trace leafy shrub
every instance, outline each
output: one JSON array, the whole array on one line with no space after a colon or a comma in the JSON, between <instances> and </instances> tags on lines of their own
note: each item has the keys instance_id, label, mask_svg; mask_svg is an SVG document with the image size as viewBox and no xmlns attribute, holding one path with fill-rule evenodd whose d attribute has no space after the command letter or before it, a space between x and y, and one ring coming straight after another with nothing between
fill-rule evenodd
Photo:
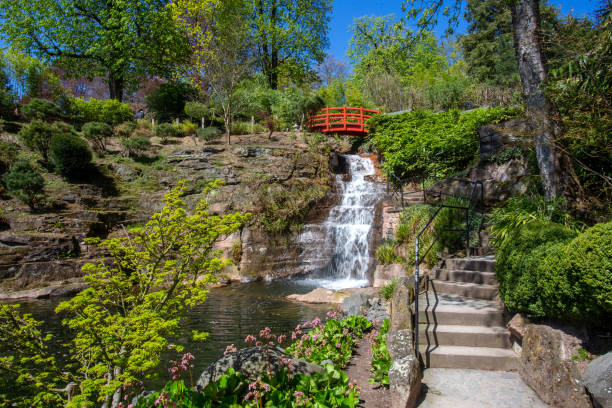
<instances>
[{"instance_id":1,"label":"leafy shrub","mask_svg":"<svg viewBox=\"0 0 612 408\"><path fill-rule=\"evenodd\" d=\"M139 128L152 129L152 121L147 119L139 119L137 120L136 121L136 127Z\"/></svg>"},{"instance_id":2,"label":"leafy shrub","mask_svg":"<svg viewBox=\"0 0 612 408\"><path fill-rule=\"evenodd\" d=\"M102 152L106 149L106 141L113 136L113 128L109 125L105 123L99 122L87 122L82 128L82 132L85 138L95 145L98 150Z\"/></svg>"},{"instance_id":3,"label":"leafy shrub","mask_svg":"<svg viewBox=\"0 0 612 408\"><path fill-rule=\"evenodd\" d=\"M184 136L190 136L195 135L198 128L197 124L187 120L185 120L182 124L182 131Z\"/></svg>"},{"instance_id":4,"label":"leafy shrub","mask_svg":"<svg viewBox=\"0 0 612 408\"><path fill-rule=\"evenodd\" d=\"M386 346L386 336L389 331L389 326L390 324L389 319L385 319L383 324L378 332L372 345L372 349L371 368L372 376L369 380L370 383L377 384L388 387L389 383L388 373L392 363L389 353Z\"/></svg>"},{"instance_id":5,"label":"leafy shrub","mask_svg":"<svg viewBox=\"0 0 612 408\"><path fill-rule=\"evenodd\" d=\"M156 119L160 122L166 122L184 116L185 106L187 101L197 96L197 90L190 84L183 82L170 82L160 84L160 86L147 95L145 99L151 111L155 113Z\"/></svg>"},{"instance_id":6,"label":"leafy shrub","mask_svg":"<svg viewBox=\"0 0 612 408\"><path fill-rule=\"evenodd\" d=\"M524 154L521 148L517 146L511 148L503 150L487 156L480 158L482 162L486 162L495 163L500 165L514 159L521 159L524 155Z\"/></svg>"},{"instance_id":7,"label":"leafy shrub","mask_svg":"<svg viewBox=\"0 0 612 408\"><path fill-rule=\"evenodd\" d=\"M52 162L61 175L68 177L75 177L84 174L89 168L92 158L91 152L86 142L82 139L71 134L58 134L53 137L50 146L50 151L49 156Z\"/></svg>"},{"instance_id":8,"label":"leafy shrub","mask_svg":"<svg viewBox=\"0 0 612 408\"><path fill-rule=\"evenodd\" d=\"M11 167L10 171L3 176L3 180L9 193L21 201L27 204L30 208L34 208L41 202L44 197L43 189L45 183L43 178L39 172L27 161L18 161Z\"/></svg>"},{"instance_id":9,"label":"leafy shrub","mask_svg":"<svg viewBox=\"0 0 612 408\"><path fill-rule=\"evenodd\" d=\"M13 165L17 159L18 153L17 147L15 144L6 142L0 141L0 175L8 171L11 165Z\"/></svg>"},{"instance_id":10,"label":"leafy shrub","mask_svg":"<svg viewBox=\"0 0 612 408\"><path fill-rule=\"evenodd\" d=\"M154 134L151 128L141 127L137 127L132 133L130 137L138 137L148 139L150 139Z\"/></svg>"},{"instance_id":11,"label":"leafy shrub","mask_svg":"<svg viewBox=\"0 0 612 408\"><path fill-rule=\"evenodd\" d=\"M75 120L82 123L91 122L103 122L112 125L116 125L120 123L133 120L133 114L130 105L118 101L113 99L104 100L100 100L92 98L86 100L81 98L73 98L71 101L71 109Z\"/></svg>"},{"instance_id":12,"label":"leafy shrub","mask_svg":"<svg viewBox=\"0 0 612 408\"><path fill-rule=\"evenodd\" d=\"M522 195L508 199L502 207L494 209L489 218L492 225L491 229L492 235L492 244L497 247L501 247L505 240L511 238L513 233L521 226L532 222L541 221L549 221L565 225L574 228L580 227L580 224L573 221L570 216L563 210L564 204L563 200L559 198L549 201L543 196L537 195Z\"/></svg>"},{"instance_id":13,"label":"leafy shrub","mask_svg":"<svg viewBox=\"0 0 612 408\"><path fill-rule=\"evenodd\" d=\"M481 109L465 112L452 111L439 113L428 111L415 111L393 116L376 115L370 121L371 139L375 147L382 152L385 160L383 166L384 170L399 177L405 177L437 171L443 174L451 174L467 165L475 156L478 150L477 127L485 124L509 119L521 113L521 108L497 108Z\"/></svg>"},{"instance_id":14,"label":"leafy shrub","mask_svg":"<svg viewBox=\"0 0 612 408\"><path fill-rule=\"evenodd\" d=\"M222 133L218 128L214 127L207 127L203 128L198 128L196 131L196 136L206 141L214 140L219 138L220 137Z\"/></svg>"},{"instance_id":15,"label":"leafy shrub","mask_svg":"<svg viewBox=\"0 0 612 408\"><path fill-rule=\"evenodd\" d=\"M402 262L402 259L395 255L395 249L398 243L392 240L387 240L389 241L385 242L376 249L376 257L379 263L386 265L396 263Z\"/></svg>"},{"instance_id":16,"label":"leafy shrub","mask_svg":"<svg viewBox=\"0 0 612 408\"><path fill-rule=\"evenodd\" d=\"M22 115L28 119L47 119L51 120L56 119L61 115L60 109L58 105L50 101L44 99L34 98L27 104L21 108Z\"/></svg>"},{"instance_id":17,"label":"leafy shrub","mask_svg":"<svg viewBox=\"0 0 612 408\"><path fill-rule=\"evenodd\" d=\"M388 284L382 287L381 291L381 295L387 300L391 299L395 290L397 286L398 281L399 280L395 279L393 281Z\"/></svg>"},{"instance_id":18,"label":"leafy shrub","mask_svg":"<svg viewBox=\"0 0 612 408\"><path fill-rule=\"evenodd\" d=\"M57 125L53 125L45 122L39 119L35 119L28 124L22 127L22 128L18 134L18 136L25 146L30 149L40 153L44 161L48 161L48 154L51 141L54 135L58 134Z\"/></svg>"},{"instance_id":19,"label":"leafy shrub","mask_svg":"<svg viewBox=\"0 0 612 408\"><path fill-rule=\"evenodd\" d=\"M114 131L114 135L117 137L121 138L125 138L130 137L132 133L136 128L136 123L132 122L125 122L115 126ZM149 127L150 129L150 124L147 120L147 123L149 123Z\"/></svg>"},{"instance_id":20,"label":"leafy shrub","mask_svg":"<svg viewBox=\"0 0 612 408\"><path fill-rule=\"evenodd\" d=\"M209 113L208 107L204 104L196 102L187 102L185 104L184 111L186 115L194 119L201 119L207 117Z\"/></svg>"},{"instance_id":21,"label":"leafy shrub","mask_svg":"<svg viewBox=\"0 0 612 408\"><path fill-rule=\"evenodd\" d=\"M414 254L417 235L422 231L432 214L432 207L425 205L414 205L406 208L400 215L400 221L395 232L396 240L406 246L406 250L408 254ZM424 252L430 246L433 241L433 232L434 224L431 224L421 237L420 242L420 251L421 257ZM431 266L437 262L437 257L435 251L433 250L426 254L425 263ZM410 256L403 262L408 266L414 266L415 262L414 256Z\"/></svg>"},{"instance_id":22,"label":"leafy shrub","mask_svg":"<svg viewBox=\"0 0 612 408\"><path fill-rule=\"evenodd\" d=\"M181 125L179 124L162 123L155 127L154 134L162 139L162 143L165 143L171 137L183 137L183 130Z\"/></svg>"},{"instance_id":23,"label":"leafy shrub","mask_svg":"<svg viewBox=\"0 0 612 408\"><path fill-rule=\"evenodd\" d=\"M232 122L231 129L231 134L234 135L243 135L250 134L251 132L251 126L250 122L245 122L247 121L242 122L234 121L236 122Z\"/></svg>"},{"instance_id":24,"label":"leafy shrub","mask_svg":"<svg viewBox=\"0 0 612 408\"><path fill-rule=\"evenodd\" d=\"M121 142L128 156L137 156L142 154L146 151L150 149L151 143L148 138L141 136L135 135L127 139L122 139Z\"/></svg>"}]
</instances>

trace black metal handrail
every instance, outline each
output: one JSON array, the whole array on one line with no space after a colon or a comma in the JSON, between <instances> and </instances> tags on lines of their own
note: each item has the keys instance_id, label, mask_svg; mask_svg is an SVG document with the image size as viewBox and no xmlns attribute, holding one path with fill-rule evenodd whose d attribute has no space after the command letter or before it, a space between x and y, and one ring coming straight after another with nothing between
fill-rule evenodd
<instances>
[{"instance_id":1,"label":"black metal handrail","mask_svg":"<svg viewBox=\"0 0 612 408\"><path fill-rule=\"evenodd\" d=\"M449 177L447 179L472 183L472 187L468 202L466 206L458 206L441 203L430 217L427 223L417 235L415 245L415 317L414 326L415 348L416 352L419 353L418 325L419 321L419 304L418 299L420 294L419 287L420 263L425 259L429 252L437 242L442 233L452 231L465 233L466 255L470 255L470 225L473 219L474 213L478 205L479 201L484 201L484 188L482 182ZM423 235L443 208L447 208L465 210L465 229L444 229L437 232L429 246L421 256L420 253L420 242ZM480 187L480 194L478 194L478 187Z\"/></svg>"}]
</instances>

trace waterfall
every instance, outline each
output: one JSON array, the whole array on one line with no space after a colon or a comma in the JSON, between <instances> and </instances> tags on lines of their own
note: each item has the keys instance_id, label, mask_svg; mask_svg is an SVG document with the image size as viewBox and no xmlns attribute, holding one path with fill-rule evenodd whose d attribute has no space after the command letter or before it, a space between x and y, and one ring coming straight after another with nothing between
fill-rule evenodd
<instances>
[{"instance_id":1,"label":"waterfall","mask_svg":"<svg viewBox=\"0 0 612 408\"><path fill-rule=\"evenodd\" d=\"M340 196L339 204L331 208L328 218L320 225L306 225L299 241L311 243L311 247L302 253L301 260L305 265L312 265L309 281L316 279L318 286L334 289L365 286L368 284L367 273L370 262L370 250L369 245L370 233L374 219L376 203L380 197L380 187L375 183L366 179L366 176L375 175L375 168L371 160L357 155L344 155L343 158L347 161L349 174L337 174L336 179ZM324 237L321 243L313 245L316 236Z\"/></svg>"}]
</instances>

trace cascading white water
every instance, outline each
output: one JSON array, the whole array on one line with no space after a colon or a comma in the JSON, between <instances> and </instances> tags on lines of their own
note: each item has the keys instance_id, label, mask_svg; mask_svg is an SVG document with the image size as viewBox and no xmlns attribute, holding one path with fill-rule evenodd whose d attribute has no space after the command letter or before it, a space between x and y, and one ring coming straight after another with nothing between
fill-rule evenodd
<instances>
[{"instance_id":1,"label":"cascading white water","mask_svg":"<svg viewBox=\"0 0 612 408\"><path fill-rule=\"evenodd\" d=\"M302 261L307 264L314 259L320 260L321 252L326 252L326 265L312 273L312 279L316 279L318 286L335 289L365 286L369 283L366 275L370 261L369 240L375 213L375 206L379 196L379 186L375 183L366 179L366 176L375 174L375 168L371 160L357 155L345 155L349 170L349 175L338 174L336 177L341 197L339 204L332 208L326 221L320 226L310 225L305 228L302 234L302 241L311 241L314 229L322 227L323 231L317 231L326 238L321 244L326 248L311 248L302 254Z\"/></svg>"}]
</instances>

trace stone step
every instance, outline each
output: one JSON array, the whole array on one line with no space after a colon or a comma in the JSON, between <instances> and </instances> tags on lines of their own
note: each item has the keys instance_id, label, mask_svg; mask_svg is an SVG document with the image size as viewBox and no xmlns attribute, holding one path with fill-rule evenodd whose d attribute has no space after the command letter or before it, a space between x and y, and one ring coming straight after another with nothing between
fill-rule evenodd
<instances>
[{"instance_id":1,"label":"stone step","mask_svg":"<svg viewBox=\"0 0 612 408\"><path fill-rule=\"evenodd\" d=\"M500 327L473 326L457 325L449 325L421 324L419 327L419 340L421 344L427 345L431 348L434 346L457 346L478 347L511 348L510 333L506 328Z\"/></svg>"},{"instance_id":2,"label":"stone step","mask_svg":"<svg viewBox=\"0 0 612 408\"><path fill-rule=\"evenodd\" d=\"M456 269L435 269L430 272L430 277L437 280L444 281L465 282L478 284L497 285L496 273L492 272L484 272Z\"/></svg>"},{"instance_id":3,"label":"stone step","mask_svg":"<svg viewBox=\"0 0 612 408\"><path fill-rule=\"evenodd\" d=\"M432 290L437 293L449 294L472 298L492 300L498 295L498 289L497 285L480 284L465 282L446 281L436 280L429 280L429 290Z\"/></svg>"},{"instance_id":4,"label":"stone step","mask_svg":"<svg viewBox=\"0 0 612 408\"><path fill-rule=\"evenodd\" d=\"M437 346L429 348L425 345L419 346L420 355L426 368L452 368L471 369L513 371L518 369L519 357L514 351L510 349L483 347L445 346Z\"/></svg>"},{"instance_id":5,"label":"stone step","mask_svg":"<svg viewBox=\"0 0 612 408\"><path fill-rule=\"evenodd\" d=\"M495 257L492 255L488 255L486 256L480 256L461 258L453 258L445 260L445 265L447 269L457 269L477 271L484 272L494 272Z\"/></svg>"},{"instance_id":6,"label":"stone step","mask_svg":"<svg viewBox=\"0 0 612 408\"><path fill-rule=\"evenodd\" d=\"M443 325L462 325L496 327L505 327L506 322L504 314L495 301L442 294L435 295L428 291L427 295L423 295L419 297L419 322L423 323Z\"/></svg>"}]
</instances>

